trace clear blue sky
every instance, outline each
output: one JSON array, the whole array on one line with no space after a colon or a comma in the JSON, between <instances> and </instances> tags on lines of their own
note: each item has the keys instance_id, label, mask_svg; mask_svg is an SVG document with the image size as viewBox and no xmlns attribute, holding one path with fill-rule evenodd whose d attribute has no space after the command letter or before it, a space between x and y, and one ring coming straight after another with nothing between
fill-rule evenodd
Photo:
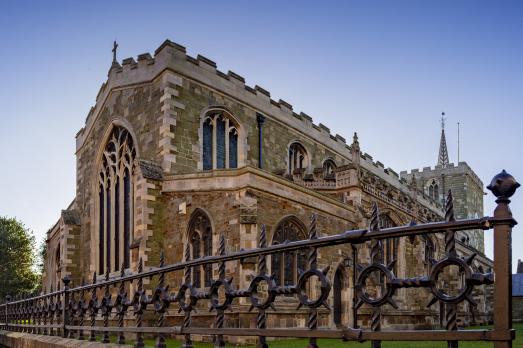
<instances>
[{"instance_id":1,"label":"clear blue sky","mask_svg":"<svg viewBox=\"0 0 523 348\"><path fill-rule=\"evenodd\" d=\"M442 110L447 113L447 137L451 161L457 161L456 122L461 122L461 158L471 165L486 185L503 167L523 183L523 63L523 1L379 1L302 2L294 1L197 1L127 1L46 2L4 1L0 2L0 160L0 215L16 216L32 229L40 241L75 195L75 134L80 129L110 66L112 41L116 38L120 44L118 59L153 51L167 38L186 46L190 55L201 54L216 61L222 71L232 70L245 77L250 85L258 84L270 91L275 99L281 98L291 103L296 111L302 111L349 139L354 131L359 132L362 149L397 171L436 164L439 138L439 116ZM514 229L514 260L523 259L523 227ZM523 222L523 194L519 191L512 206L515 217ZM485 214L493 214L494 200L490 192L485 198ZM491 255L491 232L487 232L487 254Z\"/></svg>"}]
</instances>

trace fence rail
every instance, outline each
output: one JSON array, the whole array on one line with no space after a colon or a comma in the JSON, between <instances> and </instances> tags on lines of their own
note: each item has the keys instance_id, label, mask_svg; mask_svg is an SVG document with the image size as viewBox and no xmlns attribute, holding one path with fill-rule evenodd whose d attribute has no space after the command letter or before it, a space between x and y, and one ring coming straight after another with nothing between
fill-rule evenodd
<instances>
[{"instance_id":1,"label":"fence rail","mask_svg":"<svg viewBox=\"0 0 523 348\"><path fill-rule=\"evenodd\" d=\"M116 334L118 344L124 344L131 333L135 335L134 347L144 347L144 334L155 335L157 348L166 348L165 337L175 335L183 336L182 348L192 348L192 335L213 335L215 347L225 347L224 336L257 336L258 347L269 347L265 337L297 337L309 339L309 348L317 347L317 338L370 341L372 347L381 347L381 341L447 341L449 347L458 347L458 341L491 341L496 348L511 348L515 333L512 328L510 299L511 295L511 230L516 223L509 209L510 198L519 186L513 177L504 171L494 177L488 188L497 198L493 217L455 221L452 194L448 193L445 209L445 221L440 222L380 229L378 205L373 204L369 228L347 231L340 234L318 237L315 214L310 218L309 239L268 246L265 226L261 226L257 248L226 254L225 239L221 234L217 255L190 260L190 247L188 243L184 246L184 261L167 266L162 252L158 267L145 270L141 258L136 273L125 274L123 264L119 277L110 278L107 271L104 280L97 282L96 272L91 283L70 289L70 278L64 277L62 289L38 296L21 296L10 298L0 306L0 329L18 331L96 341L101 334L101 342L109 343L110 333ZM351 310L357 315L359 308L365 304L372 308L370 329L354 327L318 328L319 307L331 310L328 300L332 288L328 276L329 268L320 269L318 265L318 249L343 244L355 245L370 241L370 257L358 272L354 286L356 302ZM446 304L445 330L381 330L382 306L386 304L399 308L393 297L399 288L429 288L431 295L428 306L438 302ZM434 260L427 275L410 278L397 278L393 271L393 263L383 264L381 256L383 239L429 234L443 233L445 237L445 258ZM475 286L494 283L494 328L486 330L459 330L457 323L457 305L465 300L475 307L472 292ZM455 232L470 229L494 230L494 273L475 272L471 266L475 254L465 258L459 257L456 251ZM294 285L277 285L273 275L268 274L267 256L286 252L307 251L307 265ZM296 296L300 306L309 310L305 328L267 328L267 314L276 309L276 299L281 296ZM225 327L225 313L237 298L246 298L256 312L256 328ZM234 289L231 279L226 278L226 263L257 257L257 272L246 289ZM465 280L457 293L449 294L439 287L438 278L445 268L456 267ZM218 275L207 289L197 288L191 281L191 269L205 265L217 265ZM201 301L207 301L215 316L213 328L192 326L193 315ZM177 291L170 291L165 275L183 270L183 280ZM166 324L166 312L170 307L184 314L181 325L172 326ZM378 279L381 291L372 295L367 291L368 281ZM155 315L155 326L145 326L144 313L151 310ZM315 280L318 292L314 297L309 290ZM144 285L144 280L156 279L153 288ZM129 325L128 317L134 315L134 325ZM357 261L357 250L353 248L354 256Z\"/></svg>"}]
</instances>

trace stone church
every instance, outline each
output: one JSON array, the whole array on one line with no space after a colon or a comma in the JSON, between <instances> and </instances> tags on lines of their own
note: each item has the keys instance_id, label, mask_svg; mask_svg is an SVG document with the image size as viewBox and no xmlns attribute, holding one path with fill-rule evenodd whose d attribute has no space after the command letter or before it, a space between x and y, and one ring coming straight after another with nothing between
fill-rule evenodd
<instances>
[{"instance_id":1,"label":"stone church","mask_svg":"<svg viewBox=\"0 0 523 348\"><path fill-rule=\"evenodd\" d=\"M158 267L160 250L164 250L167 264L182 262L184 245L189 244L192 258L216 254L220 234L225 235L228 252L256 247L261 224L266 224L269 244L306 238L310 215L316 213L319 235L337 234L347 230L368 227L372 202L378 202L382 227L442 220L445 191L452 190L457 219L483 215L483 184L466 162L449 163L443 127L437 166L398 174L361 150L356 132L349 144L343 136L333 133L323 124L316 125L306 113L297 113L287 101L272 99L270 92L259 86L249 87L240 74L219 71L215 62L203 56L190 57L183 46L167 40L152 54L146 53L117 62L115 45L112 65L82 128L76 135L76 195L47 234L47 255L43 285L45 292L58 287L63 276L69 275L76 287L96 274L101 280L108 271L110 277L117 277L122 264L128 273L135 271L141 257L146 267ZM320 312L321 326L368 324L370 309L363 307L357 313L353 310L355 265L368 263L369 245L358 245L356 253L347 245L319 250L319 266L330 266L329 276L334 287L329 301L341 310ZM444 253L442 236L391 239L384 243L383 261L397 260L393 271L401 278L427 274L431 259L439 259ZM399 289L396 298L399 309L386 306L383 311L384 325L416 328L437 327L442 324L444 309L437 304L427 308L428 291L424 289ZM278 284L294 284L305 260L304 253L273 255L268 265ZM457 251L463 256L478 253L473 267L487 272L493 264L484 254L483 231L467 231L458 236ZM306 310L296 310L296 298L278 298L278 312L269 313L268 326L278 327L305 326ZM461 304L459 319L462 325L489 322L491 311L487 299L492 289L482 285L474 293L478 307ZM240 264L228 262L226 275L234 278L234 288L245 288L255 272L255 261L246 260ZM254 327L255 314L247 311L248 303L240 301L232 314L227 314L227 326ZM192 270L192 282L199 287L208 287L218 272L212 266ZM200 310L193 319L211 323L215 315ZM181 284L181 273L169 279L172 290ZM175 321L178 314L174 310L167 314Z\"/></svg>"}]
</instances>

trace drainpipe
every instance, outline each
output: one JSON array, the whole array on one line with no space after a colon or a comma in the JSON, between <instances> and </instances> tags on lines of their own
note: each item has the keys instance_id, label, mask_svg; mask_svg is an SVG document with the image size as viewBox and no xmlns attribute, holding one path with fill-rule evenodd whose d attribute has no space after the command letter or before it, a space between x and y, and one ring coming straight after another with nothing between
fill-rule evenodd
<instances>
[{"instance_id":1,"label":"drainpipe","mask_svg":"<svg viewBox=\"0 0 523 348\"><path fill-rule=\"evenodd\" d=\"M257 112L256 116L258 127L258 144L259 148L258 159L258 166L261 170L263 167L263 161L262 140L262 133L263 125L265 121L265 116Z\"/></svg>"}]
</instances>

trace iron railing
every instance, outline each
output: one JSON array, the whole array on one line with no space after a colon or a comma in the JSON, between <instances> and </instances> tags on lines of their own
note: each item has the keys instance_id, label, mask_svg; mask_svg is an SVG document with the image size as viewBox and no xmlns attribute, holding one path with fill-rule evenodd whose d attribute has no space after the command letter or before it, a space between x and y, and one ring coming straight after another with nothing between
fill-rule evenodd
<instances>
[{"instance_id":1,"label":"iron railing","mask_svg":"<svg viewBox=\"0 0 523 348\"><path fill-rule=\"evenodd\" d=\"M308 338L310 347L317 347L317 338L370 341L373 347L380 347L382 341L448 341L448 347L458 347L458 341L491 341L496 348L510 348L515 335L511 320L511 230L516 223L509 209L510 198L519 185L512 176L503 171L495 177L487 188L497 197L494 216L455 221L452 197L450 190L446 202L445 221L439 222L380 229L377 204L373 205L369 228L347 231L340 234L318 237L315 214L310 220L309 239L267 246L265 226L261 226L258 248L226 254L224 236L220 236L218 255L190 260L190 246L185 244L184 262L167 265L162 252L159 267L145 270L141 258L136 273L125 274L123 267L120 276L111 279L108 272L103 281L98 282L95 273L92 284L69 288L69 277L63 278L63 288L40 296L9 298L6 303L0 305L0 329L96 341L101 334L101 342L110 342L110 334L116 335L116 343L124 344L129 335L135 335L134 347L144 347L144 335L155 335L157 348L166 347L165 338L174 335L184 336L182 347L192 347L191 335L214 335L215 347L225 347L224 336L257 336L257 347L269 347L265 337L285 337ZM353 245L371 241L370 260L360 267L355 283L356 300L351 310L356 314L364 303L372 308L370 329L352 327L318 328L319 307L330 309L328 300L332 285L328 277L329 268L320 269L318 265L318 249L336 245L348 244ZM381 309L385 303L397 307L393 297L399 288L429 288L432 295L428 306L438 301L445 303L446 330L381 330ZM445 237L445 257L432 263L428 275L405 279L396 277L390 264L385 266L380 257L383 239L435 233L443 233ZM474 229L494 230L494 273L475 273L471 266L474 255L464 259L457 255L455 244L455 232ZM471 295L474 286L494 283L494 324L492 329L467 330L457 329L457 305L464 301L476 305ZM291 286L278 286L267 268L267 255L293 251L308 250L307 269L300 274L297 283ZM276 308L275 302L278 297L296 295L300 307L308 308L307 327L285 328L267 327L267 314ZM237 298L245 298L257 312L255 328L225 327L225 313ZM234 289L231 280L226 278L226 263L243 260L257 256L257 272L246 289ZM217 263L218 278L213 281L209 289L197 289L191 282L191 268ZM438 276L449 266L459 267L460 276L464 278L463 286L456 294L449 294L438 286ZM193 314L201 301L206 301L215 312L214 326L210 327L197 327L192 324ZM166 325L166 311L170 307L183 313L183 321L177 326ZM183 271L183 281L176 291L170 291L166 275L176 271ZM380 295L370 295L366 288L368 279L380 279L384 286ZM318 281L318 293L315 298L309 297L313 279ZM155 312L154 326L143 326L154 322L143 318L146 311ZM144 280L156 279L156 285L147 291Z\"/></svg>"}]
</instances>

